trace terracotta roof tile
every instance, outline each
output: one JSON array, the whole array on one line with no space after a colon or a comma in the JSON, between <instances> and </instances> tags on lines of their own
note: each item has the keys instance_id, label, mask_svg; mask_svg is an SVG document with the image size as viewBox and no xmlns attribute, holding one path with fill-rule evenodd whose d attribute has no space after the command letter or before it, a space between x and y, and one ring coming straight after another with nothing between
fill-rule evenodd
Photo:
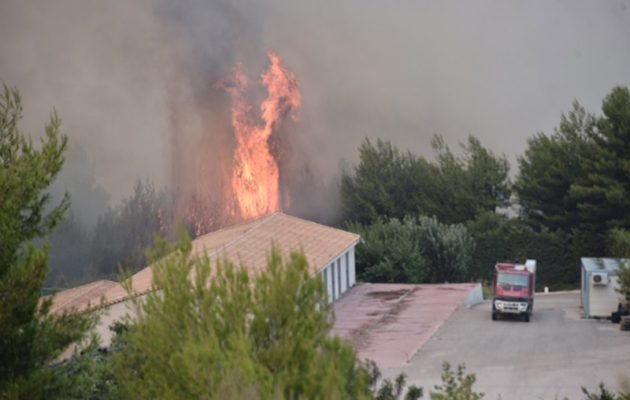
<instances>
[{"instance_id":1,"label":"terracotta roof tile","mask_svg":"<svg viewBox=\"0 0 630 400\"><path fill-rule=\"evenodd\" d=\"M273 242L285 256L292 251L303 250L313 274L318 272L348 249L359 241L359 235L280 213L275 213L257 220L212 232L197 238L192 242L192 255L198 255L205 251L213 262L224 257L237 264L243 263L254 272L261 271L265 266ZM152 270L150 266L143 269L131 277L133 290L137 294L142 294L151 290ZM127 299L128 295L119 283L102 293L106 304L113 304Z\"/></svg>"},{"instance_id":2,"label":"terracotta roof tile","mask_svg":"<svg viewBox=\"0 0 630 400\"><path fill-rule=\"evenodd\" d=\"M114 288L121 285L115 282L106 280L100 280L80 286L62 291L53 296L53 302L51 310L54 313L61 313L72 310L83 311L91 306L98 306L102 298L106 303L105 293Z\"/></svg>"}]
</instances>

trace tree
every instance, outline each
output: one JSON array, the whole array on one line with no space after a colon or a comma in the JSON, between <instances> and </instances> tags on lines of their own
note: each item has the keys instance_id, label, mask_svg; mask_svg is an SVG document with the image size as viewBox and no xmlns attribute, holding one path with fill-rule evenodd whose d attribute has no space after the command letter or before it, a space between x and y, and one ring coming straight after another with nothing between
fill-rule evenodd
<instances>
[{"instance_id":1,"label":"tree","mask_svg":"<svg viewBox=\"0 0 630 400\"><path fill-rule=\"evenodd\" d=\"M50 245L49 260L50 270L45 286L54 288L73 287L87 282L93 280L89 270L91 258L90 250L91 242L91 232L87 231L77 219L71 210L69 216L57 226L50 236Z\"/></svg>"},{"instance_id":2,"label":"tree","mask_svg":"<svg viewBox=\"0 0 630 400\"><path fill-rule=\"evenodd\" d=\"M69 204L68 195L56 206L50 207L47 190L63 165L63 153L67 144L67 138L60 133L60 120L54 111L45 129L45 135L40 149L35 148L30 140L18 128L18 123L22 117L22 105L18 91L4 85L0 101L0 227L0 331L0 397L17 398L38 398L42 396L42 391L51 381L52 375L45 365L56 357L70 344L82 338L93 322L92 318L75 314L50 315L51 298L40 300L48 269L47 247L37 248L33 243L34 239L44 237L60 222Z\"/></svg>"},{"instance_id":3,"label":"tree","mask_svg":"<svg viewBox=\"0 0 630 400\"><path fill-rule=\"evenodd\" d=\"M432 166L424 160L413 155L409 152L403 153L389 142L377 139L376 146L367 138L359 148L360 163L350 171L344 171L341 183L341 195L342 205L346 219L352 221L360 223L369 223L380 217L402 218L408 214L414 214L418 212L419 207L426 207L425 200L433 188L432 179L435 174Z\"/></svg>"},{"instance_id":4,"label":"tree","mask_svg":"<svg viewBox=\"0 0 630 400\"><path fill-rule=\"evenodd\" d=\"M605 387L604 383L600 383L598 387L600 393L594 392L590 392L584 387L581 388L583 392L586 396L585 400L630 400L630 393L619 392L617 393L612 392Z\"/></svg>"},{"instance_id":5,"label":"tree","mask_svg":"<svg viewBox=\"0 0 630 400\"><path fill-rule=\"evenodd\" d=\"M435 283L461 281L468 278L469 267L475 243L462 225L445 225L432 218L422 216L417 218L407 217L401 221L397 219L384 220L380 219L371 225L365 226L350 223L349 229L361 235L363 241L357 247L357 273L359 279L372 282L409 283Z\"/></svg>"},{"instance_id":6,"label":"tree","mask_svg":"<svg viewBox=\"0 0 630 400\"><path fill-rule=\"evenodd\" d=\"M137 312L133 327L127 334L127 349L116 358L116 375L123 398L195 398L199 399L248 398L369 398L369 372L357 362L354 350L336 338L330 338L330 309L321 279L311 279L307 261L302 253L292 253L285 259L275 247L270 252L265 269L254 275L244 265L236 266L227 260L218 260L215 266L207 256L191 257L191 243L185 240L174 253L162 244L156 254L171 254L153 264L153 287L161 289L135 301Z\"/></svg>"},{"instance_id":7,"label":"tree","mask_svg":"<svg viewBox=\"0 0 630 400\"><path fill-rule=\"evenodd\" d=\"M132 196L123 200L118 206L109 210L98 219L92 240L91 253L92 275L111 279L115 279L119 271L119 267L123 266L134 272L148 265L145 253L153 243L154 234L165 235L168 221L163 220L165 216L172 208L168 194L165 190L157 191L151 182L136 181Z\"/></svg>"},{"instance_id":8,"label":"tree","mask_svg":"<svg viewBox=\"0 0 630 400\"><path fill-rule=\"evenodd\" d=\"M527 259L537 259L537 284L547 286L553 289L563 289L576 287L580 279L578 266L580 255L579 251L575 251L569 242L569 235L562 232L553 232L543 227L539 232L520 219L510 219L504 216L493 213L485 213L466 225L469 233L473 236L476 244L470 267L470 273L473 278L488 281L492 279L494 265L498 262L511 262L517 260L522 263Z\"/></svg>"},{"instance_id":9,"label":"tree","mask_svg":"<svg viewBox=\"0 0 630 400\"><path fill-rule=\"evenodd\" d=\"M587 113L578 103L574 101L572 110L566 115L562 114L560 124L552 136L540 133L527 140L527 148L523 156L518 159L519 173L514 186L524 217L533 225L539 228L543 226L553 230L559 229L568 230L578 227L580 220L576 201L570 193L570 189L584 173L582 154L588 151L596 122L595 117Z\"/></svg>"},{"instance_id":10,"label":"tree","mask_svg":"<svg viewBox=\"0 0 630 400\"><path fill-rule=\"evenodd\" d=\"M607 245L607 251L609 256L617 258L630 258L630 231L622 229L617 228L613 228L608 232Z\"/></svg>"},{"instance_id":11,"label":"tree","mask_svg":"<svg viewBox=\"0 0 630 400\"><path fill-rule=\"evenodd\" d=\"M587 113L575 102L573 109L567 116L563 115L559 126L551 137L541 133L529 141L524 157L519 159L520 172L515 187L527 221L538 228L545 227L553 231L560 230L570 234L570 240L574 248L583 254L604 255L606 248L606 235L610 228L630 228L630 163L626 156L630 148L630 91L625 87L615 87L604 100L602 107L603 115L596 117Z\"/></svg>"},{"instance_id":12,"label":"tree","mask_svg":"<svg viewBox=\"0 0 630 400\"><path fill-rule=\"evenodd\" d=\"M511 190L508 177L509 169L509 163L504 156L498 157L482 146L480 141L470 134L466 143L461 145L462 155L458 157L454 155L441 136L435 135L432 141L433 148L436 153L438 177L438 183L433 194L436 213L426 215L435 215L440 222L451 224L456 223L463 223L473 219L480 213L487 211L494 211L498 207L507 205Z\"/></svg>"},{"instance_id":13,"label":"tree","mask_svg":"<svg viewBox=\"0 0 630 400\"><path fill-rule=\"evenodd\" d=\"M494 211L497 206L505 205L510 194L508 175L509 165L505 157L498 157L483 147L477 138L470 136L466 144L462 145L463 154L459 157L453 154L440 136L434 136L432 143L437 158L433 163L409 152L403 153L389 142L378 139L375 146L367 138L359 147L360 163L350 171L344 171L341 183L341 198L346 220L367 224L381 217L396 218L401 219L408 215L412 216L425 215L434 216L441 222L450 224L462 223L474 218L478 213L489 210Z\"/></svg>"},{"instance_id":14,"label":"tree","mask_svg":"<svg viewBox=\"0 0 630 400\"><path fill-rule=\"evenodd\" d=\"M602 106L603 116L597 119L596 128L590 136L592 143L587 152L583 152L582 164L584 172L570 189L570 194L576 201L582 227L600 232L604 232L611 228L630 228L630 161L627 156L630 152L630 92L627 87L615 87L604 100Z\"/></svg>"}]
</instances>

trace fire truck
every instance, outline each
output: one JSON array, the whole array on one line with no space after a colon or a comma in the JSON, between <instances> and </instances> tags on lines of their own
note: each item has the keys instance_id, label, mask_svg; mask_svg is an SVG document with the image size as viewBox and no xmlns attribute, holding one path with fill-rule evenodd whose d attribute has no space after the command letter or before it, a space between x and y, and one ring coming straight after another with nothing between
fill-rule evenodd
<instances>
[{"instance_id":1,"label":"fire truck","mask_svg":"<svg viewBox=\"0 0 630 400\"><path fill-rule=\"evenodd\" d=\"M495 265L493 281L494 295L492 306L492 319L496 320L503 315L508 315L520 317L524 322L529 322L533 309L534 303L536 264L536 260L527 260L525 264L509 263L498 263Z\"/></svg>"}]
</instances>

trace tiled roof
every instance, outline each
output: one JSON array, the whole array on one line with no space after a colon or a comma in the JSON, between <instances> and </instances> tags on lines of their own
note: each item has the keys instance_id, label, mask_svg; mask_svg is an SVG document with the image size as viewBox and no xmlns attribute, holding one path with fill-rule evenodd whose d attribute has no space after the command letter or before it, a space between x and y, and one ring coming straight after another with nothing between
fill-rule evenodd
<instances>
[{"instance_id":1,"label":"tiled roof","mask_svg":"<svg viewBox=\"0 0 630 400\"><path fill-rule=\"evenodd\" d=\"M322 225L278 212L250 222L219 230L196 238L192 243L192 255L199 255L205 252L213 262L224 257L235 263L244 263L252 272L260 271L265 265L272 243L285 255L294 250L303 250L313 274L318 272L348 249L359 241L360 237L356 234ZM151 290L152 270L150 266L143 269L131 277L133 290L137 294L142 294ZM129 296L120 284L114 284L103 294L106 304L111 304L125 300Z\"/></svg>"},{"instance_id":2,"label":"tiled roof","mask_svg":"<svg viewBox=\"0 0 630 400\"><path fill-rule=\"evenodd\" d=\"M107 291L120 285L116 282L105 280L100 280L80 286L62 291L54 295L51 310L54 313L60 313L66 310L74 309L78 311L83 311L91 306L98 306L101 300L107 301L105 294Z\"/></svg>"}]
</instances>

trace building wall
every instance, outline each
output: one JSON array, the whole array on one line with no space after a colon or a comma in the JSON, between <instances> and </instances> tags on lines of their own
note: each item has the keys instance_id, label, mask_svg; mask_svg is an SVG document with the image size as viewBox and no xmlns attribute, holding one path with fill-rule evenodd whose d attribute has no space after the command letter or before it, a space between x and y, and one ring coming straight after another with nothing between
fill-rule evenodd
<instances>
[{"instance_id":1,"label":"building wall","mask_svg":"<svg viewBox=\"0 0 630 400\"><path fill-rule=\"evenodd\" d=\"M329 301L333 302L339 298L350 288L355 284L356 280L355 257L354 246L353 246L347 250L329 263L320 273L326 289Z\"/></svg>"},{"instance_id":2,"label":"building wall","mask_svg":"<svg viewBox=\"0 0 630 400\"><path fill-rule=\"evenodd\" d=\"M609 281L608 285L602 286L590 284L589 293L589 316L610 317L612 312L617 310L618 305L621 300L621 296L616 290L618 287L618 281L617 276L609 276L610 281Z\"/></svg>"},{"instance_id":3,"label":"building wall","mask_svg":"<svg viewBox=\"0 0 630 400\"><path fill-rule=\"evenodd\" d=\"M617 275L609 271L585 271L583 267L582 272L582 301L584 309L584 313L585 317L610 317L611 313L617 310L618 305L621 300L621 296L617 291L619 285ZM600 273L607 273L609 278L609 283L606 285L593 285L591 277L595 272Z\"/></svg>"},{"instance_id":4,"label":"building wall","mask_svg":"<svg viewBox=\"0 0 630 400\"><path fill-rule=\"evenodd\" d=\"M336 300L340 297L350 288L356 283L355 257L354 245L338 257L333 260L330 264L319 273L324 282L329 301L332 302ZM101 318L95 329L101 338L101 344L104 346L109 346L112 338L112 332L108 329L114 322L123 320L126 315L135 315L133 303L130 299L122 302L111 305L101 311Z\"/></svg>"}]
</instances>

